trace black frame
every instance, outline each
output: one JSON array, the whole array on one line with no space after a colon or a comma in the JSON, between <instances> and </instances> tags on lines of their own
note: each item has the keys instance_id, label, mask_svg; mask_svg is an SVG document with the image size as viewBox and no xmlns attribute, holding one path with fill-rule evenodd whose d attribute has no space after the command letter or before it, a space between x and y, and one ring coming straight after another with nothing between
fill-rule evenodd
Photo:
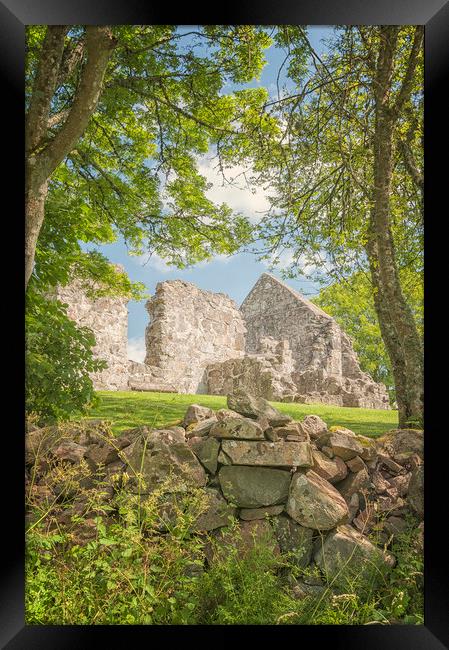
<instances>
[{"instance_id":1,"label":"black frame","mask_svg":"<svg viewBox=\"0 0 449 650\"><path fill-rule=\"evenodd\" d=\"M17 285L8 296L13 305L17 298L17 325L7 336L16 334L15 349L23 349L23 200L23 147L24 27L28 24L312 24L425 24L425 248L426 252L425 291L426 326L425 331L426 459L425 501L425 624L421 626L396 625L344 626L262 626L260 631L268 642L272 639L284 641L284 633L293 634L293 644L308 641L316 646L328 642L332 648L435 650L449 647L448 546L442 525L447 514L447 489L438 486L438 477L445 477L448 439L447 420L444 416L444 382L435 378L443 347L432 342L445 340L445 320L440 310L446 296L436 286L443 272L436 263L448 257L446 239L441 235L447 194L448 117L447 86L443 81L449 60L449 0L348 0L344 3L333 0L277 0L240 3L237 8L229 4L196 12L192 6L165 12L160 4L150 3L146 6L141 0L76 0L3 0L0 4L0 64L3 80L3 104L7 111L4 132L14 132L13 146L4 149L2 157L8 160L3 196L12 198L11 208L4 212L4 225L16 225L13 259L17 262ZM5 415L18 414L7 427L4 418L2 432L10 448L3 458L2 469L8 464L12 470L2 502L3 544L3 568L0 595L0 644L12 650L27 648L86 648L105 640L105 634L133 645L142 634L149 642L160 634L165 643L179 632L184 643L193 635L214 643L237 633L241 638L246 628L204 626L24 626L24 558L23 417L23 375L16 373L17 383L9 389ZM8 400L13 393L17 396L17 408L13 409ZM249 630L252 640L260 628L251 626ZM15 194L8 188L18 185ZM16 354L13 368L19 367Z\"/></svg>"}]
</instances>

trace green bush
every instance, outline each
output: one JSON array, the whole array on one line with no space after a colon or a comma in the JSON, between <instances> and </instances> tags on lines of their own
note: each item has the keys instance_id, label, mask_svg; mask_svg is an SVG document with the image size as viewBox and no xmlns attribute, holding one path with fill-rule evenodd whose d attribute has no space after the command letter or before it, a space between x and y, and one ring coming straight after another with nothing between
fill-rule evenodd
<instances>
[{"instance_id":1,"label":"green bush","mask_svg":"<svg viewBox=\"0 0 449 650\"><path fill-rule=\"evenodd\" d=\"M75 413L86 413L89 406L96 405L97 401L89 373L105 369L106 362L94 359L92 350L95 345L95 337L90 329L78 326L67 316L66 309L61 302L45 297L30 286L26 299L26 346L25 371L26 407L27 413L36 413L42 421L66 420Z\"/></svg>"},{"instance_id":2,"label":"green bush","mask_svg":"<svg viewBox=\"0 0 449 650\"><path fill-rule=\"evenodd\" d=\"M362 578L354 578L344 593L336 593L324 579L321 593L299 598L295 588L298 582L317 577L317 567L299 568L289 556L276 556L269 540L260 540L244 555L239 544L225 544L205 572L206 545L213 548L217 542L215 534L194 534L194 521L206 506L203 490L190 488L179 481L160 489L149 496L134 495L120 489L112 499L99 491L86 490L78 495L87 504L83 512L72 515L71 525L61 526L55 516L62 507L71 513L73 494L67 497L66 504L33 502L33 488L29 488L29 507L31 514L26 547L26 624L148 624L165 625L302 624L353 625L405 623L423 624L422 555L416 549L416 522L410 521L406 532L398 537L392 548L397 558L396 566L379 586L374 587ZM226 528L226 536L239 537L239 527L235 523ZM94 536L87 542L80 541L85 526Z\"/></svg>"}]
</instances>

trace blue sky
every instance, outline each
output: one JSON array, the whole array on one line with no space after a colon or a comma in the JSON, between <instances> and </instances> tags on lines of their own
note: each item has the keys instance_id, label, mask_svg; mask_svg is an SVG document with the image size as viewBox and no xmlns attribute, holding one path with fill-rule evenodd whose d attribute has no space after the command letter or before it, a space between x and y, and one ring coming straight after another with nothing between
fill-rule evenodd
<instances>
[{"instance_id":1,"label":"blue sky","mask_svg":"<svg viewBox=\"0 0 449 650\"><path fill-rule=\"evenodd\" d=\"M141 257L129 256L123 239L113 244L100 246L89 245L84 247L90 250L95 248L101 251L111 262L123 265L131 280L143 282L149 294L153 294L157 283L166 280L181 279L193 283L202 289L226 293L240 305L261 274L268 270L266 265L257 261L254 255L247 253L240 253L230 257L219 256L207 263L201 263L190 269L182 270L168 267L161 258L153 256L149 259L147 254ZM228 186L223 187L221 179L214 171L211 156L204 156L199 163L200 171L214 186L207 193L210 198L218 203L226 203L232 208L243 213L253 220L257 220L258 211L262 211L268 207L263 191L253 194L246 190ZM142 361L144 354L144 334L148 321L148 315L145 309L145 301L138 302L132 301L128 305L129 318L128 325L129 357L137 361ZM267 87L273 96L277 93L276 88L276 77L284 57L284 53L273 46L266 51L267 64L262 72L260 80L250 83L247 87L262 85ZM309 37L312 45L319 55L323 53L325 47L320 40L329 36L331 28L318 26L308 27ZM294 280L287 280L288 284L304 295L311 296L317 293L318 287L305 278L299 277ZM273 275L281 278L281 269L273 270ZM281 259L287 266L288 252ZM228 92L236 87L228 85L224 90Z\"/></svg>"}]
</instances>

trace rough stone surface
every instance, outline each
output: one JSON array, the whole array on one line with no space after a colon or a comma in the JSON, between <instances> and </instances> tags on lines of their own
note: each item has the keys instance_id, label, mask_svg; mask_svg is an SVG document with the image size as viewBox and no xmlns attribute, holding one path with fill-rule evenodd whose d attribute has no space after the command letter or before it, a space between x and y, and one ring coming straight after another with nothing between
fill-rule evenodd
<instances>
[{"instance_id":1,"label":"rough stone surface","mask_svg":"<svg viewBox=\"0 0 449 650\"><path fill-rule=\"evenodd\" d=\"M123 452L123 457L127 464L130 477L129 484L131 490L144 494L151 492L172 477L177 477L188 483L199 486L204 486L207 480L205 471L192 451L185 442L176 441L175 437L167 431L155 431L147 435L143 435L130 445ZM142 473L143 483L135 474Z\"/></svg>"},{"instance_id":2,"label":"rough stone surface","mask_svg":"<svg viewBox=\"0 0 449 650\"><path fill-rule=\"evenodd\" d=\"M296 367L291 376L298 390L294 401L329 403L345 406L356 406L370 408L389 408L388 396L385 386L375 383L367 374L362 372L349 338L341 329L333 318L295 291L271 275L263 273L241 306L247 329L246 344L246 351L251 354L257 352L260 338L271 337L279 341L288 341Z\"/></svg>"},{"instance_id":3,"label":"rough stone surface","mask_svg":"<svg viewBox=\"0 0 449 650\"><path fill-rule=\"evenodd\" d=\"M338 491L327 481L311 470L306 472L295 473L292 479L286 509L287 513L297 522L303 526L318 530L328 530L348 521L348 508L345 501Z\"/></svg>"},{"instance_id":4,"label":"rough stone surface","mask_svg":"<svg viewBox=\"0 0 449 650\"><path fill-rule=\"evenodd\" d=\"M246 418L239 417L235 418L230 417L214 423L210 430L209 434L214 437L226 439L262 440L264 440L264 432L258 423Z\"/></svg>"},{"instance_id":5,"label":"rough stone surface","mask_svg":"<svg viewBox=\"0 0 449 650\"><path fill-rule=\"evenodd\" d=\"M344 588L348 586L348 581L358 576L371 574L380 578L383 572L394 566L394 559L391 554L383 552L380 548L376 547L365 537L349 525L342 525L329 533L322 545L320 544L314 555L315 562L328 577L334 580L334 584L338 585Z\"/></svg>"},{"instance_id":6,"label":"rough stone surface","mask_svg":"<svg viewBox=\"0 0 449 650\"><path fill-rule=\"evenodd\" d=\"M274 427L283 425L292 421L291 417L285 414L280 413L277 409L270 405L266 399L260 397L256 397L244 391L237 391L227 396L227 403L229 408L244 416L255 418L267 418L269 425Z\"/></svg>"},{"instance_id":7,"label":"rough stone surface","mask_svg":"<svg viewBox=\"0 0 449 650\"><path fill-rule=\"evenodd\" d=\"M338 484L338 490L347 502L351 498L353 494L358 493L368 488L370 484L370 478L366 468L365 468L357 472L349 472L348 477Z\"/></svg>"},{"instance_id":8,"label":"rough stone surface","mask_svg":"<svg viewBox=\"0 0 449 650\"><path fill-rule=\"evenodd\" d=\"M229 505L221 494L219 490L211 488L205 488L206 502L206 509L196 519L193 525L193 530L198 531L210 531L230 524L235 514L235 508Z\"/></svg>"},{"instance_id":9,"label":"rough stone surface","mask_svg":"<svg viewBox=\"0 0 449 650\"><path fill-rule=\"evenodd\" d=\"M282 467L309 467L313 464L313 460L311 451L310 444L305 442L286 442L280 441L276 443L272 442L223 440L222 445L222 451L230 459L232 464L237 465L263 466Z\"/></svg>"},{"instance_id":10,"label":"rough stone surface","mask_svg":"<svg viewBox=\"0 0 449 650\"><path fill-rule=\"evenodd\" d=\"M218 474L221 488L225 498L240 507L253 508L274 505L286 502L290 483L290 471L260 467L238 466L228 465L221 468Z\"/></svg>"},{"instance_id":11,"label":"rough stone surface","mask_svg":"<svg viewBox=\"0 0 449 650\"><path fill-rule=\"evenodd\" d=\"M215 416L205 419L201 420L197 422L193 422L189 424L186 430L186 438L206 436L210 431L213 425L217 422L217 418Z\"/></svg>"},{"instance_id":12,"label":"rough stone surface","mask_svg":"<svg viewBox=\"0 0 449 650\"><path fill-rule=\"evenodd\" d=\"M108 366L104 371L92 373L91 377L96 390L128 390L128 354L127 349L128 341L127 337L128 323L127 298L106 296L95 298L90 297L84 285L79 281L73 281L70 285L57 288L56 295L57 299L68 305L67 315L79 325L91 329L95 337L96 344L93 350L95 357L105 360ZM117 265L117 269L123 270L121 266ZM99 288L94 284L92 288Z\"/></svg>"},{"instance_id":13,"label":"rough stone surface","mask_svg":"<svg viewBox=\"0 0 449 650\"><path fill-rule=\"evenodd\" d=\"M290 559L298 566L304 568L309 564L311 558L313 547L313 530L300 525L284 514L276 517L272 519L272 524L275 535L282 553L289 553Z\"/></svg>"},{"instance_id":14,"label":"rough stone surface","mask_svg":"<svg viewBox=\"0 0 449 650\"><path fill-rule=\"evenodd\" d=\"M284 507L283 505L276 505L274 506L269 506L261 508L244 508L240 509L239 514L240 519L248 521L259 519L264 519L268 516L272 517L273 516L278 515L283 511Z\"/></svg>"},{"instance_id":15,"label":"rough stone surface","mask_svg":"<svg viewBox=\"0 0 449 650\"><path fill-rule=\"evenodd\" d=\"M313 465L312 469L321 477L333 484L343 480L347 476L348 470L346 465L341 458L337 457L330 459L325 454L315 448L312 452L313 458Z\"/></svg>"},{"instance_id":16,"label":"rough stone surface","mask_svg":"<svg viewBox=\"0 0 449 650\"><path fill-rule=\"evenodd\" d=\"M318 437L327 431L327 425L319 416L315 415L307 415L301 422L301 426L304 431L307 432L310 438L314 439Z\"/></svg>"},{"instance_id":17,"label":"rough stone surface","mask_svg":"<svg viewBox=\"0 0 449 650\"><path fill-rule=\"evenodd\" d=\"M203 393L207 391L204 379L206 366L212 363L238 357L244 355L244 340L245 326L242 316L234 302L227 295L202 290L190 283L178 280L157 283L155 295L145 304L151 318L146 330L146 350L145 365L158 368L163 375L164 381L175 386L179 393Z\"/></svg>"},{"instance_id":18,"label":"rough stone surface","mask_svg":"<svg viewBox=\"0 0 449 650\"><path fill-rule=\"evenodd\" d=\"M403 429L401 430L393 430L389 432L376 441L376 445L379 453L384 453L390 456L401 465L407 455L417 454L422 460L424 453L424 435L422 430L412 429Z\"/></svg>"},{"instance_id":19,"label":"rough stone surface","mask_svg":"<svg viewBox=\"0 0 449 650\"><path fill-rule=\"evenodd\" d=\"M412 472L408 488L408 501L416 514L421 518L424 516L424 466L419 466Z\"/></svg>"},{"instance_id":20,"label":"rough stone surface","mask_svg":"<svg viewBox=\"0 0 449 650\"><path fill-rule=\"evenodd\" d=\"M367 468L364 462L360 456L355 456L355 457L347 461L347 465L351 472L357 472Z\"/></svg>"},{"instance_id":21,"label":"rough stone surface","mask_svg":"<svg viewBox=\"0 0 449 650\"><path fill-rule=\"evenodd\" d=\"M265 431L265 435L267 436L274 434L277 440L279 438L286 440L291 440L299 442L310 442L310 438L308 433L303 430L302 423L296 422L291 422L287 424L282 426L272 427L267 431Z\"/></svg>"},{"instance_id":22,"label":"rough stone surface","mask_svg":"<svg viewBox=\"0 0 449 650\"><path fill-rule=\"evenodd\" d=\"M202 464L211 474L215 474L217 469L217 461L220 448L220 442L215 438L209 437L207 438L197 438L191 440L189 446L193 451Z\"/></svg>"},{"instance_id":23,"label":"rough stone surface","mask_svg":"<svg viewBox=\"0 0 449 650\"><path fill-rule=\"evenodd\" d=\"M197 423L204 420L217 417L213 410L207 407L202 406L197 404L191 404L188 408L185 414L183 422L183 427L187 428L186 427L193 423Z\"/></svg>"},{"instance_id":24,"label":"rough stone surface","mask_svg":"<svg viewBox=\"0 0 449 650\"><path fill-rule=\"evenodd\" d=\"M269 337L260 339L258 353L244 356L209 365L206 372L207 393L218 395L225 395L241 390L248 392L255 396L276 401L293 401L296 393L296 387L290 376L294 367L289 346L286 341L277 341Z\"/></svg>"},{"instance_id":25,"label":"rough stone surface","mask_svg":"<svg viewBox=\"0 0 449 650\"><path fill-rule=\"evenodd\" d=\"M317 446L320 448L324 446L330 447L335 455L341 458L345 461L349 460L362 453L363 453L363 448L355 437L341 431L337 431L335 432L328 432L321 435L317 440Z\"/></svg>"}]
</instances>

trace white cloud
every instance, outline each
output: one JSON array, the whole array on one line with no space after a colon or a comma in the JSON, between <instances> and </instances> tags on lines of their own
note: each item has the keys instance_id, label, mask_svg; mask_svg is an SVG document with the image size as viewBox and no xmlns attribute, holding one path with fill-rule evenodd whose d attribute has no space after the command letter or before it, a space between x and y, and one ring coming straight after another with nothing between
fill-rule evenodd
<instances>
[{"instance_id":1,"label":"white cloud","mask_svg":"<svg viewBox=\"0 0 449 650\"><path fill-rule=\"evenodd\" d=\"M128 340L128 358L134 361L143 362L146 354L145 341L145 337L136 337Z\"/></svg>"},{"instance_id":2,"label":"white cloud","mask_svg":"<svg viewBox=\"0 0 449 650\"><path fill-rule=\"evenodd\" d=\"M162 274L169 273L175 271L180 274L187 271L187 272L192 269L177 269L177 267L168 265L164 259L155 253L149 255L149 253L145 253L137 256L130 256L130 259L140 267L147 267L157 271ZM204 260L195 264L195 268L203 268L214 262L218 262L224 264L228 263L232 259L232 255L221 254L217 254L209 260Z\"/></svg>"},{"instance_id":3,"label":"white cloud","mask_svg":"<svg viewBox=\"0 0 449 650\"><path fill-rule=\"evenodd\" d=\"M211 154L199 158L198 165L198 171L214 186L205 193L211 201L218 204L225 203L234 210L241 212L250 219L251 223L257 223L263 215L259 213L268 210L269 204L267 194L262 188L258 188L252 191L246 187L245 173L249 175L251 170L240 165L233 166L225 170L225 175L228 181L232 181L232 185L225 182L217 166L217 160L212 158Z\"/></svg>"},{"instance_id":4,"label":"white cloud","mask_svg":"<svg viewBox=\"0 0 449 650\"><path fill-rule=\"evenodd\" d=\"M293 251L290 249L284 249L280 254L272 254L270 258L261 262L268 268L272 266L278 270L286 270L293 262L301 275L306 276L316 272L317 268L310 259L308 259L303 253L296 261ZM277 260L275 265L275 260Z\"/></svg>"}]
</instances>

